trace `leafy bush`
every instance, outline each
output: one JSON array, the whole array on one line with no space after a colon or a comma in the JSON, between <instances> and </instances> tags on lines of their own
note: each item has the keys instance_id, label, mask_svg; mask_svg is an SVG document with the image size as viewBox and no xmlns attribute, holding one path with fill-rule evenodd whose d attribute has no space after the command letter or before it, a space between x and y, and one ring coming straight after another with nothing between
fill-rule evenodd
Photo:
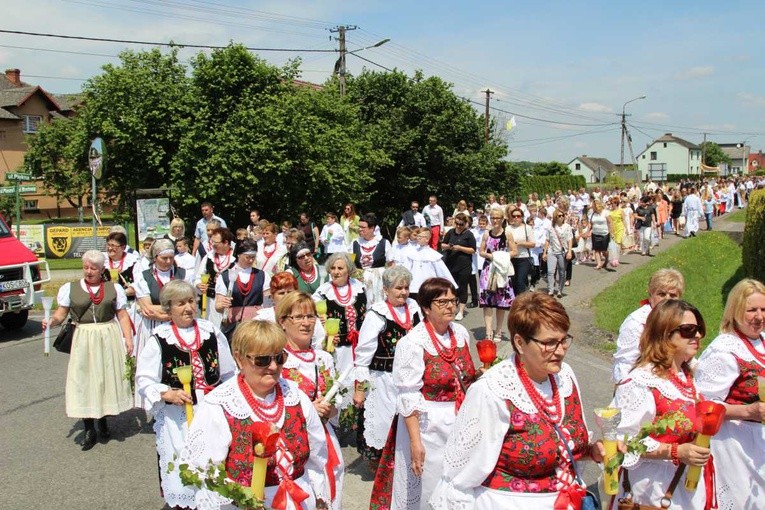
<instances>
[{"instance_id":1,"label":"leafy bush","mask_svg":"<svg viewBox=\"0 0 765 510\"><path fill-rule=\"evenodd\" d=\"M586 186L586 181L583 176L563 175L554 175L552 176L528 176L524 177L521 183L521 189L524 200L529 193L535 192L542 196L547 193L552 194L559 189L565 193L568 189L577 190Z\"/></svg>"},{"instance_id":2,"label":"leafy bush","mask_svg":"<svg viewBox=\"0 0 765 510\"><path fill-rule=\"evenodd\" d=\"M762 242L765 237L765 191L759 190L751 193L749 203L747 207L747 212L742 254L743 263L747 276L754 278L760 281L765 281L765 243Z\"/></svg>"}]
</instances>

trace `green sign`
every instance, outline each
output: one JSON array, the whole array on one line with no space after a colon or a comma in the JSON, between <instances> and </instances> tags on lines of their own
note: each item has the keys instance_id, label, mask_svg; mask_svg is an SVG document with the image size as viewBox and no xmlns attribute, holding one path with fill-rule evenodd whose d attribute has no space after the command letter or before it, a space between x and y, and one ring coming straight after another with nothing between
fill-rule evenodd
<instances>
[{"instance_id":1,"label":"green sign","mask_svg":"<svg viewBox=\"0 0 765 510\"><path fill-rule=\"evenodd\" d=\"M21 181L28 180L32 180L32 176L30 173L12 172L11 172L6 174L6 179L9 180Z\"/></svg>"},{"instance_id":2,"label":"green sign","mask_svg":"<svg viewBox=\"0 0 765 510\"><path fill-rule=\"evenodd\" d=\"M36 186L32 185L24 185L18 187L20 193L36 193ZM0 187L0 195L8 195L16 193L16 186L9 186L11 187L5 186L7 187Z\"/></svg>"}]
</instances>

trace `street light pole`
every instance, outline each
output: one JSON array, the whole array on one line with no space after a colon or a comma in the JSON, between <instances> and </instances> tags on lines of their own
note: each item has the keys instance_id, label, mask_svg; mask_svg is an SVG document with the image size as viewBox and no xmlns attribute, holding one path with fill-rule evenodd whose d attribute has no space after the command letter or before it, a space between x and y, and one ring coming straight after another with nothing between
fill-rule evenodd
<instances>
[{"instance_id":1,"label":"street light pole","mask_svg":"<svg viewBox=\"0 0 765 510\"><path fill-rule=\"evenodd\" d=\"M622 173L622 177L624 174L624 148L625 140L627 136L626 119L626 105L632 102L643 99L647 98L646 94L632 99L627 101L623 105L621 116L621 146L620 169Z\"/></svg>"},{"instance_id":2,"label":"street light pole","mask_svg":"<svg viewBox=\"0 0 765 510\"><path fill-rule=\"evenodd\" d=\"M346 51L346 32L348 31L357 29L359 27L353 26L339 26L329 31L338 33L337 39L339 43L339 58L335 65L334 75L335 73L338 77L340 95L345 95L346 63L346 56L361 51L379 47L391 40L388 38L384 39L372 45L351 51Z\"/></svg>"}]
</instances>

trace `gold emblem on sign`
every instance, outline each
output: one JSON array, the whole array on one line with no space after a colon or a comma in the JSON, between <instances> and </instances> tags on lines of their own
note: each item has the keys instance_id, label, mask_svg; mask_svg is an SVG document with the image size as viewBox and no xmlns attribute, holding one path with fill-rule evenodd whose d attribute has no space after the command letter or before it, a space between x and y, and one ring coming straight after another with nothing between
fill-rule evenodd
<instances>
[{"instance_id":1,"label":"gold emblem on sign","mask_svg":"<svg viewBox=\"0 0 765 510\"><path fill-rule=\"evenodd\" d=\"M68 252L71 247L72 242L71 227L58 226L56 227L50 227L46 229L46 242L49 248L56 257L63 257Z\"/></svg>"}]
</instances>

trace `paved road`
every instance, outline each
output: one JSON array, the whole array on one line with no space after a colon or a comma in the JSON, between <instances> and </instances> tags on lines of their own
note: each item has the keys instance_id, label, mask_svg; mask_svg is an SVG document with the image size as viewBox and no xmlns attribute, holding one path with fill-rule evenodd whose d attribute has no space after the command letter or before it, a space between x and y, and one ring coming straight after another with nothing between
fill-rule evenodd
<instances>
[{"instance_id":1,"label":"paved road","mask_svg":"<svg viewBox=\"0 0 765 510\"><path fill-rule=\"evenodd\" d=\"M154 448L154 434L146 424L142 411L135 410L110 419L113 439L106 444L100 444L88 452L81 452L78 444L83 434L81 422L66 418L64 404L64 385L68 356L53 352L50 357L43 357L39 317L33 317L23 331L12 333L0 328L0 362L3 368L0 372L0 471L3 488L0 509L45 508L68 509L161 509L164 504L158 493L156 456ZM573 286L568 288L563 300L572 317L572 333L576 339L566 359L573 367L579 379L590 427L594 427L592 408L607 404L611 399L610 360L587 345L592 328L589 300L623 274L637 267L649 259L635 255L626 256L617 272L597 272L586 266L575 266ZM347 446L343 452L347 468L344 496L346 510L367 509L373 476L351 447ZM484 334L480 309L471 309L463 323L478 339ZM585 472L588 484L596 480L597 472L593 466ZM507 355L511 350L509 342L503 342L499 349L500 355ZM662 251L680 240L672 236L660 246Z\"/></svg>"}]
</instances>

